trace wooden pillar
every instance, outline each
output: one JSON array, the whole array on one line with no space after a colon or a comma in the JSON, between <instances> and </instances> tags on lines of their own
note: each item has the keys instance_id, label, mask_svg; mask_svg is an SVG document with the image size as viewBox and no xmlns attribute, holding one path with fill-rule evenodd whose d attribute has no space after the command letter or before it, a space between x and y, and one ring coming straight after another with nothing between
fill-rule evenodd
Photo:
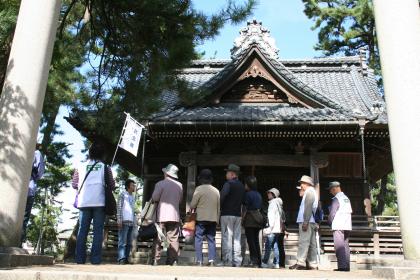
<instances>
[{"instance_id":1,"label":"wooden pillar","mask_svg":"<svg viewBox=\"0 0 420 280\"><path fill-rule=\"evenodd\" d=\"M373 216L372 215L371 198L371 190L368 182L364 182L363 185L363 194L364 198L363 202L365 209L365 214L369 217Z\"/></svg>"},{"instance_id":2,"label":"wooden pillar","mask_svg":"<svg viewBox=\"0 0 420 280\"><path fill-rule=\"evenodd\" d=\"M379 258L380 256L380 247L379 236L379 232L374 232L373 236L374 250L374 256L375 258Z\"/></svg>"},{"instance_id":3,"label":"wooden pillar","mask_svg":"<svg viewBox=\"0 0 420 280\"><path fill-rule=\"evenodd\" d=\"M187 186L186 205L186 212L189 212L190 210L190 203L192 199L194 191L196 186L197 167L195 164L193 165L188 166L188 177Z\"/></svg>"},{"instance_id":4,"label":"wooden pillar","mask_svg":"<svg viewBox=\"0 0 420 280\"><path fill-rule=\"evenodd\" d=\"M314 182L314 187L316 191L318 198L319 201L320 199L320 193L319 176L319 169L318 167L313 160L311 156L310 167L310 176L313 178Z\"/></svg>"},{"instance_id":5,"label":"wooden pillar","mask_svg":"<svg viewBox=\"0 0 420 280\"><path fill-rule=\"evenodd\" d=\"M180 153L179 160L181 165L187 168L187 180L186 189L187 187L185 200L186 202L186 212L190 212L190 204L196 186L197 168L196 153L197 152L194 151L190 152Z\"/></svg>"},{"instance_id":6,"label":"wooden pillar","mask_svg":"<svg viewBox=\"0 0 420 280\"><path fill-rule=\"evenodd\" d=\"M147 164L144 163L143 170L143 186L142 203L142 207L145 203L145 202L149 200L151 196L151 190L152 186L150 186L150 182L149 182L147 174L149 173L149 169L147 165Z\"/></svg>"},{"instance_id":7,"label":"wooden pillar","mask_svg":"<svg viewBox=\"0 0 420 280\"><path fill-rule=\"evenodd\" d=\"M320 186L319 169L322 168L326 167L328 164L328 157L327 155L323 155L317 154L315 149L311 149L310 162L310 175L313 179L314 181L314 186L318 196L318 200L321 200L320 195Z\"/></svg>"}]
</instances>

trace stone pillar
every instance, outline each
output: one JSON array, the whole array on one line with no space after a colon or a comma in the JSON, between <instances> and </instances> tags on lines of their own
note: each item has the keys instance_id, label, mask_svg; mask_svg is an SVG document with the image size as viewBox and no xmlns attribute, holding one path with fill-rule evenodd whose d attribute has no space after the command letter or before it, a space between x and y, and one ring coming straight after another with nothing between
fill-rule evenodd
<instances>
[{"instance_id":1,"label":"stone pillar","mask_svg":"<svg viewBox=\"0 0 420 280\"><path fill-rule=\"evenodd\" d=\"M22 223L35 147L45 93L58 19L61 1L57 0L22 0L13 42L9 59L5 81L0 99L0 221L0 246L11 247L20 245Z\"/></svg>"},{"instance_id":2,"label":"stone pillar","mask_svg":"<svg viewBox=\"0 0 420 280\"><path fill-rule=\"evenodd\" d=\"M420 10L418 0L374 0L374 9L384 85L388 116L393 163L397 186L397 192L404 252L405 258L409 260L420 260L420 243L418 239L420 235L420 189L417 182L420 164L420 112L419 108L420 100L420 53L419 49L420 43Z\"/></svg>"}]
</instances>

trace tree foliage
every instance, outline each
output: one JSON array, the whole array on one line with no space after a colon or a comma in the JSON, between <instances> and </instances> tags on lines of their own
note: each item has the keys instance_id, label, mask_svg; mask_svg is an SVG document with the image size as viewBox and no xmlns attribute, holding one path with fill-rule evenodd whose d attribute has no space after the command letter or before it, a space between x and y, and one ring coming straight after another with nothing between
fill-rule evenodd
<instances>
[{"instance_id":1,"label":"tree foliage","mask_svg":"<svg viewBox=\"0 0 420 280\"><path fill-rule=\"evenodd\" d=\"M391 174L386 175L373 186L372 193L372 201L373 211L375 215L383 215L390 216L399 215L398 209L396 188L395 177L394 173L389 173Z\"/></svg>"},{"instance_id":2,"label":"tree foliage","mask_svg":"<svg viewBox=\"0 0 420 280\"><path fill-rule=\"evenodd\" d=\"M159 109L162 104L161 93L166 90L173 90L185 86L177 80L176 71L186 66L193 59L199 57L194 48L206 40L214 38L226 22L237 23L249 16L257 0L248 0L240 6L231 0L217 14L209 15L195 9L191 0L147 0L139 1L123 0L119 1L93 0L78 1L74 0L67 7L67 12L74 9L85 10L79 16L79 21L75 31L82 44L88 48L89 52L87 56L93 68L88 78L89 92L80 98L78 103L74 108L75 114L82 117L87 130L92 130L116 142L122 125L125 111L138 119L142 119Z\"/></svg>"},{"instance_id":3,"label":"tree foliage","mask_svg":"<svg viewBox=\"0 0 420 280\"><path fill-rule=\"evenodd\" d=\"M12 0L0 0L0 86L2 87L4 80L9 56L13 38L16 22L20 1Z\"/></svg>"},{"instance_id":4,"label":"tree foliage","mask_svg":"<svg viewBox=\"0 0 420 280\"><path fill-rule=\"evenodd\" d=\"M313 29L319 29L318 38L318 42L315 46L315 50L320 50L327 55L341 54L350 55L355 55L363 48L367 49L369 67L375 70L375 74L380 75L380 70L379 55L377 42L372 0L302 0L305 6L304 11L307 16L315 21Z\"/></svg>"}]
</instances>

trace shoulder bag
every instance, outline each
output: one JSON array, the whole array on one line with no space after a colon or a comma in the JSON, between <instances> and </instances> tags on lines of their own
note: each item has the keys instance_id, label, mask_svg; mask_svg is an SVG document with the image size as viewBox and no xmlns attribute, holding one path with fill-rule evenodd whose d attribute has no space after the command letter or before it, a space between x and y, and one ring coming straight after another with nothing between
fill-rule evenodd
<instances>
[{"instance_id":1,"label":"shoulder bag","mask_svg":"<svg viewBox=\"0 0 420 280\"><path fill-rule=\"evenodd\" d=\"M104 170L104 179L105 199L105 214L109 216L112 216L116 215L117 211L117 204L115 198L111 189L108 185L107 187L107 179L106 181L107 175L107 166L105 163Z\"/></svg>"}]
</instances>

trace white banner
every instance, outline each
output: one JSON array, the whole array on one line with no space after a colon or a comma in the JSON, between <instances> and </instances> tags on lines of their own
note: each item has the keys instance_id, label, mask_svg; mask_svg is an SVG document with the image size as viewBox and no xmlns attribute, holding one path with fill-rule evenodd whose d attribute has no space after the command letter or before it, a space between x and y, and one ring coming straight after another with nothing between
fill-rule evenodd
<instances>
[{"instance_id":1,"label":"white banner","mask_svg":"<svg viewBox=\"0 0 420 280\"><path fill-rule=\"evenodd\" d=\"M126 123L123 132L121 136L121 140L119 146L121 148L129 152L135 156L137 156L138 150L139 145L142 133L144 127L129 115L127 115Z\"/></svg>"}]
</instances>

